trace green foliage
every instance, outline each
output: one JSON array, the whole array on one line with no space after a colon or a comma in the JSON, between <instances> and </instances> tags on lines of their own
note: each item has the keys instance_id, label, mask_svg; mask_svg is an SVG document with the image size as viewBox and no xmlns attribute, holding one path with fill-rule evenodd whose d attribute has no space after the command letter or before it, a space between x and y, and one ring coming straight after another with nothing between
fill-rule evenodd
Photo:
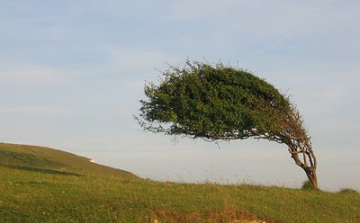
<instances>
[{"instance_id":1,"label":"green foliage","mask_svg":"<svg viewBox=\"0 0 360 223\"><path fill-rule=\"evenodd\" d=\"M307 180L307 181L304 182L301 188L303 190L307 190L320 191L318 188L314 187L314 186L311 182Z\"/></svg>"},{"instance_id":2,"label":"green foliage","mask_svg":"<svg viewBox=\"0 0 360 223\"><path fill-rule=\"evenodd\" d=\"M185 67L181 69L177 67L170 66L168 70L162 73L163 78L158 85L150 82L145 87L145 94L148 100L141 100L140 116L136 118L143 129L157 133L161 132L170 135L180 135L213 141L218 140L225 140L246 139L250 137L283 143L287 145L292 158L306 173L313 186L317 188L317 178L316 173L317 161L312 149L310 138L305 130L301 116L295 106L291 104L288 97L282 94L269 83L247 71L227 66L219 63L214 66L207 64L187 61Z\"/></svg>"},{"instance_id":3,"label":"green foliage","mask_svg":"<svg viewBox=\"0 0 360 223\"><path fill-rule=\"evenodd\" d=\"M171 135L184 135L196 138L203 138L211 140L219 140L244 139L250 137L262 137L272 140L279 139L275 137L286 132L291 124L291 116L295 110L286 97L270 84L247 71L231 67L227 67L220 63L215 66L201 63L187 61L186 65L183 69L172 67L163 73L163 79L159 85L149 83L145 88L145 94L149 100L142 100L141 114L139 120L144 129L156 132L164 132Z\"/></svg>"}]
</instances>

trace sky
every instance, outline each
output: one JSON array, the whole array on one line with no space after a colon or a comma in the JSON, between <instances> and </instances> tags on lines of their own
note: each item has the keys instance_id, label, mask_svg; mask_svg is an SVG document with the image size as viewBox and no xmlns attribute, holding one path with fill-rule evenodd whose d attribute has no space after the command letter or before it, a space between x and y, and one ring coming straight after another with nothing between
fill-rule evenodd
<instances>
[{"instance_id":1,"label":"sky","mask_svg":"<svg viewBox=\"0 0 360 223\"><path fill-rule=\"evenodd\" d=\"M197 61L214 63L218 62L248 70L272 84L282 92L290 94L292 102L297 105L312 139L313 148L318 160L318 175L320 188L331 191L347 188L360 189L360 151L359 144L360 122L360 88L360 0L318 0L314 1L274 0L263 1L255 0L155 0L151 1L99 0L67 0L59 1L37 0L32 1L18 0L8 1L0 0L0 142L40 145L58 149L94 159L98 163L130 171L142 177L161 181L202 182L208 181L226 184L248 183L294 187L300 187L306 179L306 174L291 159L286 146L272 142L252 140L213 143L144 132L132 116L139 114L140 100L145 99L144 86L146 81L158 82L161 70L167 69L168 64L182 67L187 58Z\"/></svg>"}]
</instances>

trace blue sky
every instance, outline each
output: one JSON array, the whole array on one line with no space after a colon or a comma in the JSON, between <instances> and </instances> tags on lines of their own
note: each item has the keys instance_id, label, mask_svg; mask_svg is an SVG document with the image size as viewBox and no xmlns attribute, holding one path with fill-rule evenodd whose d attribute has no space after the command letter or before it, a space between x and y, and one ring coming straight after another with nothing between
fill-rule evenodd
<instances>
[{"instance_id":1,"label":"blue sky","mask_svg":"<svg viewBox=\"0 0 360 223\"><path fill-rule=\"evenodd\" d=\"M319 162L319 186L328 191L348 187L360 190L360 153L358 140L360 111L359 89L360 79L360 2L353 0L341 0L294 1L290 0L248 1L231 0L133 1L92 0L84 1L49 1L41 0L27 1L0 1L0 141L48 146L93 158L99 163L127 170L144 177L160 180L199 182L206 180L228 183L248 182L297 187L306 179L305 174L292 161L285 146L264 141L249 140L220 143L220 150L216 144L179 138L175 143L172 137L143 132L131 116L138 114L139 100L145 97L143 91L145 81L158 81L159 70L166 69L166 63L182 65L186 59L223 63L244 68L265 79L282 91L292 94L291 100L297 104L312 137L313 146Z\"/></svg>"}]
</instances>

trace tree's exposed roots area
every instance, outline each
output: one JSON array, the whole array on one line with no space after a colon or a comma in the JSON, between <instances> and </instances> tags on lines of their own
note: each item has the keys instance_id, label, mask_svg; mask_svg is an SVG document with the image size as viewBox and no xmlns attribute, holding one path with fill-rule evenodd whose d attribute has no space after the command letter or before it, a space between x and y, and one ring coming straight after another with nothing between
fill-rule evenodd
<instances>
[{"instance_id":1,"label":"tree's exposed roots area","mask_svg":"<svg viewBox=\"0 0 360 223\"><path fill-rule=\"evenodd\" d=\"M198 222L221 223L283 223L272 219L267 217L258 218L254 215L248 212L240 210L233 208L226 208L215 212L211 212L205 215L198 212L194 212L186 213L173 210L174 211L156 210L154 214L154 218L151 222L161 223L162 222L176 222L180 223L187 222L185 223L192 222Z\"/></svg>"}]
</instances>

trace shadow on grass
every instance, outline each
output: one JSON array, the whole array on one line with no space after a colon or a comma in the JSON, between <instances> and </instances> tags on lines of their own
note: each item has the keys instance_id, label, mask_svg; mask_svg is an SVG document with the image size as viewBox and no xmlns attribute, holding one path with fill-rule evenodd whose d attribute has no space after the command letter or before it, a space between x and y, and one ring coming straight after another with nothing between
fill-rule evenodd
<instances>
[{"instance_id":1,"label":"shadow on grass","mask_svg":"<svg viewBox=\"0 0 360 223\"><path fill-rule=\"evenodd\" d=\"M62 175L69 176L83 176L80 174L74 173L61 171L48 169L40 168L31 167L21 166L2 165L1 165L0 166L6 167L12 169L28 171L41 173L52 174Z\"/></svg>"}]
</instances>

